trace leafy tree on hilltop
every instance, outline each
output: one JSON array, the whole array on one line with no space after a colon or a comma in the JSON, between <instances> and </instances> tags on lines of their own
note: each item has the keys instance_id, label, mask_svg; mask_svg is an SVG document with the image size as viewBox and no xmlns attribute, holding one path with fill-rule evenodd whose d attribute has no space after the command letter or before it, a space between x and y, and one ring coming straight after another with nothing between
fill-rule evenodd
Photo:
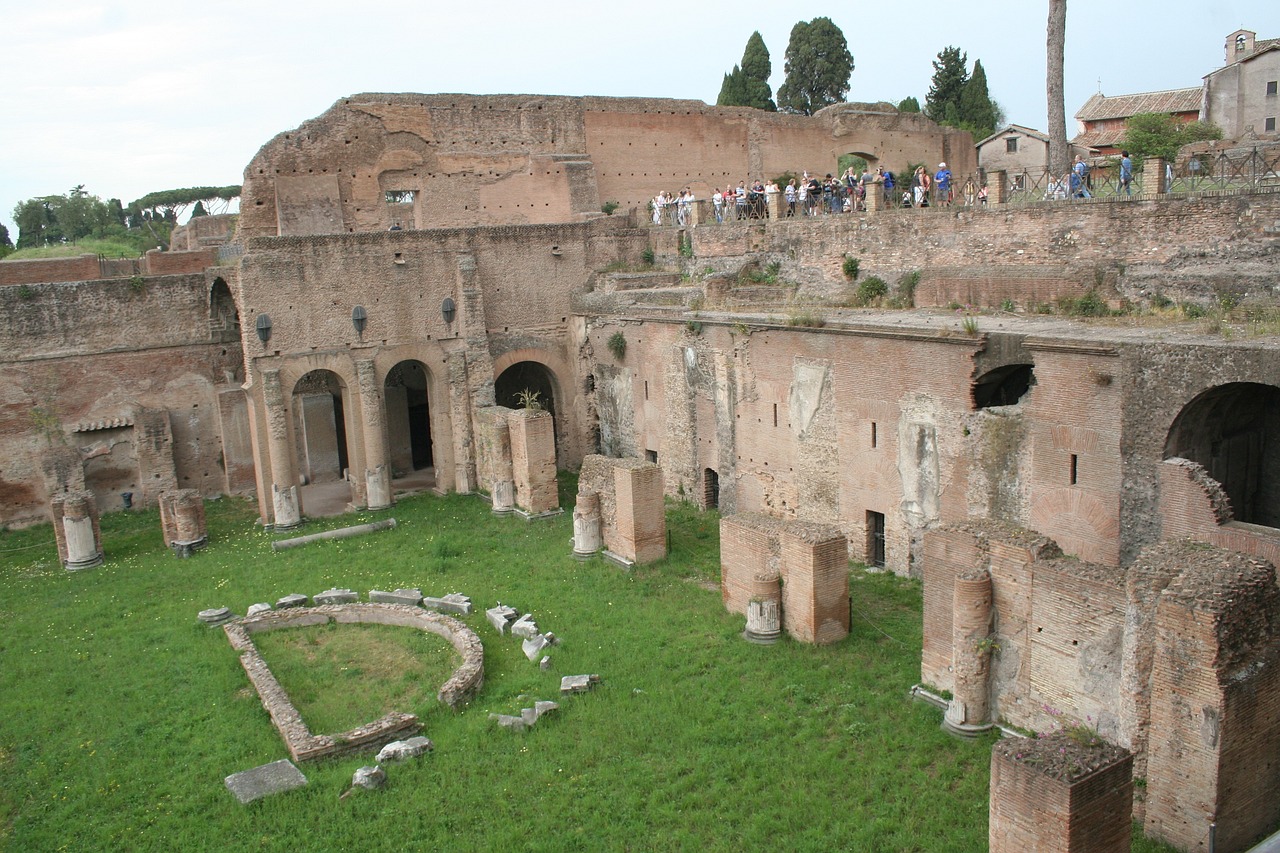
<instances>
[{"instance_id":1,"label":"leafy tree on hilltop","mask_svg":"<svg viewBox=\"0 0 1280 853\"><path fill-rule=\"evenodd\" d=\"M0 259L14 251L15 249L6 226L0 223Z\"/></svg>"},{"instance_id":2,"label":"leafy tree on hilltop","mask_svg":"<svg viewBox=\"0 0 1280 853\"><path fill-rule=\"evenodd\" d=\"M770 111L777 111L768 80L772 70L769 53L758 30L748 40L740 65L735 65L733 71L725 76L717 104L723 106L744 106Z\"/></svg>"},{"instance_id":3,"label":"leafy tree on hilltop","mask_svg":"<svg viewBox=\"0 0 1280 853\"><path fill-rule=\"evenodd\" d=\"M785 56L786 80L778 91L778 106L782 111L810 115L823 108L843 101L848 93L850 76L854 67L853 59L842 31L827 17L818 17L809 22L799 22L793 27Z\"/></svg>"},{"instance_id":4,"label":"leafy tree on hilltop","mask_svg":"<svg viewBox=\"0 0 1280 853\"><path fill-rule=\"evenodd\" d=\"M957 47L949 46L941 51L933 63L934 73L926 99L924 109L926 116L937 123L955 125L960 121L960 98L968 79L966 67L968 56Z\"/></svg>"},{"instance_id":5,"label":"leafy tree on hilltop","mask_svg":"<svg viewBox=\"0 0 1280 853\"><path fill-rule=\"evenodd\" d=\"M897 108L900 113L921 113L921 108L919 102L914 96L909 96L898 103Z\"/></svg>"},{"instance_id":6,"label":"leafy tree on hilltop","mask_svg":"<svg viewBox=\"0 0 1280 853\"><path fill-rule=\"evenodd\" d=\"M1176 158L1179 147L1192 142L1223 138L1222 130L1215 125L1199 121L1184 123L1165 113L1144 113L1132 116L1126 122L1126 132L1123 145L1130 152L1135 163L1154 156L1169 160Z\"/></svg>"}]
</instances>

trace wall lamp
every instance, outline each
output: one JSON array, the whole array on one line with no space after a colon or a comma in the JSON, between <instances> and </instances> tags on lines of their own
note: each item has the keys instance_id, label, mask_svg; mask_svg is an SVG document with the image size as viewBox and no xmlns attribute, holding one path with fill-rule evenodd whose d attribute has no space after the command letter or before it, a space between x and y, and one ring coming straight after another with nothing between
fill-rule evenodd
<instances>
[{"instance_id":1,"label":"wall lamp","mask_svg":"<svg viewBox=\"0 0 1280 853\"><path fill-rule=\"evenodd\" d=\"M454 302L451 297L446 297L443 301L441 307L442 316L446 325L451 324L456 316L456 307Z\"/></svg>"},{"instance_id":2,"label":"wall lamp","mask_svg":"<svg viewBox=\"0 0 1280 853\"><path fill-rule=\"evenodd\" d=\"M272 321L268 314L264 313L260 313L256 319L256 331L257 335L264 347L270 340L272 332Z\"/></svg>"},{"instance_id":3,"label":"wall lamp","mask_svg":"<svg viewBox=\"0 0 1280 853\"><path fill-rule=\"evenodd\" d=\"M361 343L363 340L363 333L367 325L367 313L365 308L361 305L356 305L352 310L351 318L352 324Z\"/></svg>"}]
</instances>

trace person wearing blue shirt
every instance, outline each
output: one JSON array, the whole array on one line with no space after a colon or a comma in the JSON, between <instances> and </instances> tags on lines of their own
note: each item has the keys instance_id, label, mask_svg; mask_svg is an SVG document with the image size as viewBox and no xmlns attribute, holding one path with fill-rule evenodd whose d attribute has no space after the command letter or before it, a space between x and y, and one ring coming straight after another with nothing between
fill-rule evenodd
<instances>
[{"instance_id":1,"label":"person wearing blue shirt","mask_svg":"<svg viewBox=\"0 0 1280 853\"><path fill-rule=\"evenodd\" d=\"M1092 197L1087 187L1087 183L1088 169L1081 155L1076 155L1075 162L1072 170L1071 185L1072 193L1073 197L1088 199Z\"/></svg>"},{"instance_id":2,"label":"person wearing blue shirt","mask_svg":"<svg viewBox=\"0 0 1280 853\"><path fill-rule=\"evenodd\" d=\"M1132 164L1128 150L1123 150L1120 165L1119 179L1120 187L1127 196L1131 196Z\"/></svg>"},{"instance_id":3,"label":"person wearing blue shirt","mask_svg":"<svg viewBox=\"0 0 1280 853\"><path fill-rule=\"evenodd\" d=\"M951 187L952 173L947 167L947 163L943 162L939 164L939 170L934 176L937 198L942 205L949 206L951 202Z\"/></svg>"}]
</instances>

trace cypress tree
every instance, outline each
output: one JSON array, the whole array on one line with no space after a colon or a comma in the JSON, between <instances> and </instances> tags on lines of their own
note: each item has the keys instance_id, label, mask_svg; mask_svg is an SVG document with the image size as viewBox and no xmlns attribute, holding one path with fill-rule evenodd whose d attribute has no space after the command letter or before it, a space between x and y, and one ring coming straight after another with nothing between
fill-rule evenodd
<instances>
[{"instance_id":1,"label":"cypress tree","mask_svg":"<svg viewBox=\"0 0 1280 853\"><path fill-rule=\"evenodd\" d=\"M973 71L962 89L959 101L960 126L970 131L976 139L982 139L994 132L1001 118L999 109L990 98L985 71L979 60L975 60Z\"/></svg>"},{"instance_id":2,"label":"cypress tree","mask_svg":"<svg viewBox=\"0 0 1280 853\"><path fill-rule=\"evenodd\" d=\"M931 119L940 123L948 122L949 115L948 106L953 108L950 113L953 123L959 116L959 101L964 86L968 79L966 68L967 56L958 47L948 46L941 51L933 63L934 73L929 91L926 97L924 112Z\"/></svg>"}]
</instances>

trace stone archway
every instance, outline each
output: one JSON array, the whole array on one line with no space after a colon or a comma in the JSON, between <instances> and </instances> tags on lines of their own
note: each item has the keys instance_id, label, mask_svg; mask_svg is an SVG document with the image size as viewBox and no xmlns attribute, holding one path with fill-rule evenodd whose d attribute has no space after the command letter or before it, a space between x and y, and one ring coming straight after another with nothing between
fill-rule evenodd
<instances>
[{"instance_id":1,"label":"stone archway","mask_svg":"<svg viewBox=\"0 0 1280 853\"><path fill-rule=\"evenodd\" d=\"M567 435L567 424L558 411L564 404L560 391L560 384L554 372L545 364L535 361L520 361L512 364L495 377L495 404L515 409L523 408L522 394L537 393L540 407L550 413L554 418L558 468L563 455L562 445Z\"/></svg>"},{"instance_id":2,"label":"stone archway","mask_svg":"<svg viewBox=\"0 0 1280 853\"><path fill-rule=\"evenodd\" d=\"M310 485L344 480L349 465L348 436L346 418L349 407L346 385L338 374L326 369L315 369L302 376L293 387L292 396L298 471L304 484Z\"/></svg>"},{"instance_id":3,"label":"stone archway","mask_svg":"<svg viewBox=\"0 0 1280 853\"><path fill-rule=\"evenodd\" d=\"M436 464L430 401L431 373L424 363L414 358L396 363L388 372L384 384L384 401L388 442L388 457L391 465L393 478L400 478L418 471L434 468Z\"/></svg>"},{"instance_id":4,"label":"stone archway","mask_svg":"<svg viewBox=\"0 0 1280 853\"><path fill-rule=\"evenodd\" d=\"M1280 529L1280 388L1260 383L1238 382L1214 387L1202 392L1184 406L1172 423L1165 441L1164 459L1179 457L1198 463L1220 484L1230 499L1235 520Z\"/></svg>"}]
</instances>

